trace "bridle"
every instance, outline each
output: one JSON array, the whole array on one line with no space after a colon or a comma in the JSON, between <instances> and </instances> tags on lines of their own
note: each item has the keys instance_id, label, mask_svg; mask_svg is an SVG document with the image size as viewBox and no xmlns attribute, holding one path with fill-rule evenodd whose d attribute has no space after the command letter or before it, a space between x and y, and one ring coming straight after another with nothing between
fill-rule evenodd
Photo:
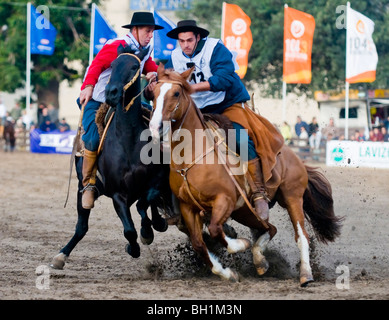
<instances>
[{"instance_id":1,"label":"bridle","mask_svg":"<svg viewBox=\"0 0 389 320\"><path fill-rule=\"evenodd\" d=\"M134 54L130 53L122 53L116 58L118 58L123 55L126 55L134 57L139 63L139 67L136 73L132 79L126 84L123 87L123 101L122 103L124 111L127 112L134 103L137 98L142 94L147 86L144 87L137 95L133 97L131 101L124 107L124 103L125 95L126 91L134 84L139 77L140 75L140 71L141 61L139 57Z\"/></svg>"},{"instance_id":2,"label":"bridle","mask_svg":"<svg viewBox=\"0 0 389 320\"><path fill-rule=\"evenodd\" d=\"M187 97L187 96L184 90L183 89L183 85L181 82L173 80L158 80L158 83L169 83L178 85L181 87L183 94L188 101L189 101L189 105L186 110L182 118L181 123L178 129L176 130L177 134L179 133L182 128L183 125L188 114L188 112L190 108L193 104L193 101ZM173 119L173 117L175 113L178 109L180 105L181 97L182 97L181 95L176 105L170 114L169 121L174 122L178 121L175 119Z\"/></svg>"},{"instance_id":3,"label":"bridle","mask_svg":"<svg viewBox=\"0 0 389 320\"><path fill-rule=\"evenodd\" d=\"M184 185L186 189L187 193L193 202L200 210L200 215L202 215L207 211L195 198L191 192L187 176L189 170L201 161L205 156L211 152L215 152L218 153L218 148L224 141L219 137L217 143L214 139L214 144L197 157L187 166L183 168L174 170L182 177L184 181ZM234 177L234 175L231 170L227 165L226 162L222 162L222 164L228 174L250 210L254 215L262 224L268 231L269 227L267 222L256 216L255 211L247 197L245 192ZM195 107L196 112L204 129L212 129L212 126L206 124L203 117L201 115L201 111ZM190 108L193 103L192 99L189 99L190 103L183 117L179 128L175 132L181 129ZM177 81L173 80L160 80L157 82L166 83L170 83L179 85L184 93L182 82ZM180 103L180 99L177 104L173 110L170 115L170 121L172 121L173 114L178 110ZM192 185L193 189L195 187Z\"/></svg>"}]
</instances>

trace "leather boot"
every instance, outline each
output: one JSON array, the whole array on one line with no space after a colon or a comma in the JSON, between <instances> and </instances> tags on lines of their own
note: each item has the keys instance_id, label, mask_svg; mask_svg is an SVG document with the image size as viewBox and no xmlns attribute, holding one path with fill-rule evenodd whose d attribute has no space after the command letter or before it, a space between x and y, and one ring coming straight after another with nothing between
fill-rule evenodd
<instances>
[{"instance_id":1,"label":"leather boot","mask_svg":"<svg viewBox=\"0 0 389 320\"><path fill-rule=\"evenodd\" d=\"M248 161L248 171L251 177L253 181L249 181L252 180L248 178L250 187L252 191L252 200L254 203L256 211L260 218L264 220L268 220L269 216L269 209L268 202L269 200L266 195L266 190L264 186L261 167L260 160L259 158L257 158Z\"/></svg>"},{"instance_id":2,"label":"leather boot","mask_svg":"<svg viewBox=\"0 0 389 320\"><path fill-rule=\"evenodd\" d=\"M82 182L83 186L82 195L82 207L85 209L90 209L94 207L95 193L96 176L97 166L95 165L97 156L97 151L91 151L84 149L83 165L82 170L83 179Z\"/></svg>"}]
</instances>

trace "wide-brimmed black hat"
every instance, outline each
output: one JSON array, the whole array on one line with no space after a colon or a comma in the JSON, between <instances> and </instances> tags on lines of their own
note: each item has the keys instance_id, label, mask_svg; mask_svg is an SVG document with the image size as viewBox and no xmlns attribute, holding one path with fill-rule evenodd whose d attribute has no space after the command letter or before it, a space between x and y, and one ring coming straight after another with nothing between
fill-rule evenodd
<instances>
[{"instance_id":1,"label":"wide-brimmed black hat","mask_svg":"<svg viewBox=\"0 0 389 320\"><path fill-rule=\"evenodd\" d=\"M203 38L207 37L209 35L209 31L205 29L201 28L197 26L196 21L192 20L182 20L177 23L177 28L173 29L167 33L167 36L173 39L178 39L178 35L179 33L191 31L200 34L200 37Z\"/></svg>"},{"instance_id":2,"label":"wide-brimmed black hat","mask_svg":"<svg viewBox=\"0 0 389 320\"><path fill-rule=\"evenodd\" d=\"M154 26L156 31L157 30L162 29L165 27L158 25L155 24L155 20L153 14L150 12L135 12L133 15L132 19L130 24L124 25L121 27L129 29L135 26Z\"/></svg>"}]
</instances>

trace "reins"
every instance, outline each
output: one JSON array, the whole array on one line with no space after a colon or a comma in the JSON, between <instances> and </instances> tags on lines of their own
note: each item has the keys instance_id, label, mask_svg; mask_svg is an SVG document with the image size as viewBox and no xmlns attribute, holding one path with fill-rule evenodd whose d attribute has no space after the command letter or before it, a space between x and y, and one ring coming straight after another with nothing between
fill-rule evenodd
<instances>
[{"instance_id":1,"label":"reins","mask_svg":"<svg viewBox=\"0 0 389 320\"><path fill-rule=\"evenodd\" d=\"M215 143L203 153L194 159L187 167L175 171L183 177L185 187L189 196L196 206L201 210L200 214L207 212L202 205L197 201L190 190L190 187L187 176L189 170L195 166L201 160L208 154L213 151L217 154L215 155L222 154L218 152L218 148L220 144L224 143L226 145L223 138L218 135L218 139L217 143L213 137L209 136L208 132L208 137ZM226 161L222 161L223 166L228 174L232 180L235 186L247 205L250 210L263 226L268 230L269 226L264 220L257 216L255 211L246 195L246 194L235 178L233 173L226 163ZM191 99L187 99L189 100L189 105L185 113L178 130L181 130L186 117L191 106L193 105L197 116L200 121L204 130L208 128L214 131L216 129L206 123L202 115L200 110L194 105ZM183 84L178 81L159 80L159 82L177 84L183 88ZM173 114L177 110L180 103L178 102L171 114ZM204 131L207 133L207 130Z\"/></svg>"},{"instance_id":2,"label":"reins","mask_svg":"<svg viewBox=\"0 0 389 320\"><path fill-rule=\"evenodd\" d=\"M125 94L128 89L133 85L140 75L140 68L139 68L134 77L125 85L124 84L123 90L124 94L123 95L123 109L124 109L126 113L134 103L137 98L143 93L147 86L144 87L137 95L133 97L131 101L124 107ZM131 53L123 53L118 56L119 57L122 55L128 55L133 57L137 59L140 65L141 65L141 61L140 58L135 55Z\"/></svg>"}]
</instances>

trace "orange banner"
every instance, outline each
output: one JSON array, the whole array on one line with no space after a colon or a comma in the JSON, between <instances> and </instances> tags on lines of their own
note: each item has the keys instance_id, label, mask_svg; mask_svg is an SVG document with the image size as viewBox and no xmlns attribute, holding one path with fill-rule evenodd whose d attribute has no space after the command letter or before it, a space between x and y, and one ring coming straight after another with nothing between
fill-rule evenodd
<instances>
[{"instance_id":1,"label":"orange banner","mask_svg":"<svg viewBox=\"0 0 389 320\"><path fill-rule=\"evenodd\" d=\"M289 7L285 7L284 12L284 46L283 69L283 80L287 83L310 83L312 75L311 72L311 61L312 45L315 26L315 19L310 15L306 13Z\"/></svg>"},{"instance_id":2,"label":"orange banner","mask_svg":"<svg viewBox=\"0 0 389 320\"><path fill-rule=\"evenodd\" d=\"M234 57L236 56L236 62L239 68L236 72L242 80L247 72L248 62L248 56L253 40L251 30L250 31L251 20L238 5L232 4L228 4L224 2L223 4L222 25L222 40L227 48L231 51Z\"/></svg>"}]
</instances>

